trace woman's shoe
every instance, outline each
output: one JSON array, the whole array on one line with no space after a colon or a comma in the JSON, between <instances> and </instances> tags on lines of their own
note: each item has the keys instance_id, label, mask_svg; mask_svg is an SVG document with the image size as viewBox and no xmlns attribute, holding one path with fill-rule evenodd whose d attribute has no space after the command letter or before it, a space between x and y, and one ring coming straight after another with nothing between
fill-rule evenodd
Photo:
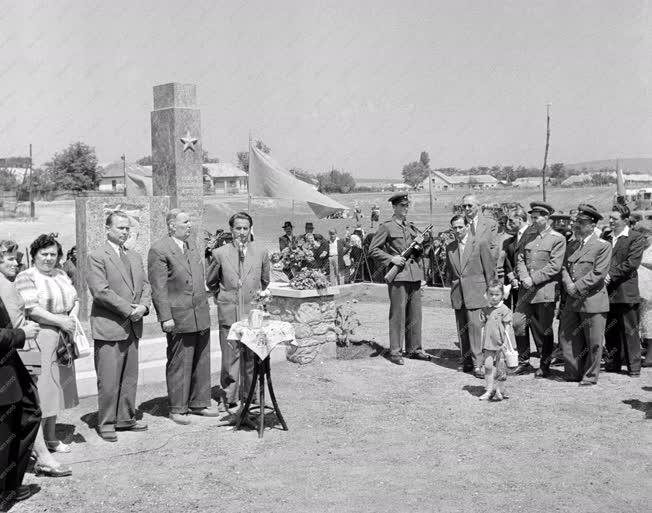
<instances>
[{"instance_id":1,"label":"woman's shoe","mask_svg":"<svg viewBox=\"0 0 652 513\"><path fill-rule=\"evenodd\" d=\"M70 468L63 465L53 466L36 463L34 466L34 471L35 475L43 475L49 477L64 477L72 475L72 471Z\"/></svg>"},{"instance_id":2,"label":"woman's shoe","mask_svg":"<svg viewBox=\"0 0 652 513\"><path fill-rule=\"evenodd\" d=\"M67 453L71 452L71 447L63 442L56 440L58 441L46 441L46 445L49 451L55 453Z\"/></svg>"}]
</instances>

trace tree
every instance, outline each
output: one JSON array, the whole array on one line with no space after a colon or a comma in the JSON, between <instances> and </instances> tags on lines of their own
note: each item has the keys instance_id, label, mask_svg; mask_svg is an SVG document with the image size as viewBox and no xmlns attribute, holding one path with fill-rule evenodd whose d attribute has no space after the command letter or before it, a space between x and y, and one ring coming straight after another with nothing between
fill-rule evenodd
<instances>
[{"instance_id":1,"label":"tree","mask_svg":"<svg viewBox=\"0 0 652 513\"><path fill-rule=\"evenodd\" d=\"M152 155L148 155L136 161L136 163L140 166L152 166L153 164Z\"/></svg>"},{"instance_id":2,"label":"tree","mask_svg":"<svg viewBox=\"0 0 652 513\"><path fill-rule=\"evenodd\" d=\"M78 191L93 190L97 188L101 178L98 172L97 161L94 148L87 145L81 142L75 142L70 145L63 151L55 155L52 161L45 164L46 170L51 173L53 177L56 181L59 189Z\"/></svg>"},{"instance_id":3,"label":"tree","mask_svg":"<svg viewBox=\"0 0 652 513\"><path fill-rule=\"evenodd\" d=\"M12 172L7 169L0 168L0 190L10 191L16 189L18 184L16 177Z\"/></svg>"},{"instance_id":4,"label":"tree","mask_svg":"<svg viewBox=\"0 0 652 513\"><path fill-rule=\"evenodd\" d=\"M567 172L564 167L564 163L555 163L550 166L550 170L549 175L550 179L557 182L560 182L567 178Z\"/></svg>"},{"instance_id":5,"label":"tree","mask_svg":"<svg viewBox=\"0 0 652 513\"><path fill-rule=\"evenodd\" d=\"M600 186L612 184L616 183L616 177L607 174L601 173L595 173L591 175L591 182L593 185Z\"/></svg>"},{"instance_id":6,"label":"tree","mask_svg":"<svg viewBox=\"0 0 652 513\"><path fill-rule=\"evenodd\" d=\"M430 158L428 152L424 151L422 151L420 155L420 160L419 160L423 167L427 170L429 169L430 162Z\"/></svg>"},{"instance_id":7,"label":"tree","mask_svg":"<svg viewBox=\"0 0 652 513\"><path fill-rule=\"evenodd\" d=\"M248 174L249 170L249 151L237 152L238 165L242 170ZM254 146L263 152L267 154L271 154L271 148L266 145L262 140L255 140Z\"/></svg>"},{"instance_id":8,"label":"tree","mask_svg":"<svg viewBox=\"0 0 652 513\"><path fill-rule=\"evenodd\" d=\"M402 171L403 181L407 184L414 188L421 184L429 175L428 169L419 161L414 161L404 166Z\"/></svg>"},{"instance_id":9,"label":"tree","mask_svg":"<svg viewBox=\"0 0 652 513\"><path fill-rule=\"evenodd\" d=\"M334 169L332 171L323 173L317 175L318 185L319 191L325 193L348 193L353 191L355 187L355 181L351 174L347 172L344 172Z\"/></svg>"}]
</instances>

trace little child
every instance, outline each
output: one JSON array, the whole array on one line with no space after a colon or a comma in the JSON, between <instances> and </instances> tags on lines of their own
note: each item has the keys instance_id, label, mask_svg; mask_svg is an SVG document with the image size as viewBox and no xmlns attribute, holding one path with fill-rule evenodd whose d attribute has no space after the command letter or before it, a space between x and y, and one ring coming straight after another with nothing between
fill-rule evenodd
<instances>
[{"instance_id":1,"label":"little child","mask_svg":"<svg viewBox=\"0 0 652 513\"><path fill-rule=\"evenodd\" d=\"M505 390L506 374L506 367L503 347L506 337L510 337L510 341L515 341L512 323L512 312L503 302L504 291L502 283L496 279L491 279L488 284L486 294L489 306L483 308L480 316L483 323L482 346L483 351L486 387L486 392L478 399L487 400L492 397L498 401L508 397Z\"/></svg>"}]
</instances>

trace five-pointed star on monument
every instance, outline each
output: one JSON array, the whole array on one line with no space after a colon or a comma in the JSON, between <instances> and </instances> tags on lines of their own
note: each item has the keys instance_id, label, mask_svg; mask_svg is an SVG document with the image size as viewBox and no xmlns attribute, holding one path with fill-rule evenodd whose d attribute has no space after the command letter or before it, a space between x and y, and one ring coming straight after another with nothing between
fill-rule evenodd
<instances>
[{"instance_id":1,"label":"five-pointed star on monument","mask_svg":"<svg viewBox=\"0 0 652 513\"><path fill-rule=\"evenodd\" d=\"M184 152L188 150L189 149L193 151L194 153L195 149L194 146L198 141L198 139L196 138L191 137L189 130L187 130L186 135L179 140L184 144L183 150Z\"/></svg>"}]
</instances>

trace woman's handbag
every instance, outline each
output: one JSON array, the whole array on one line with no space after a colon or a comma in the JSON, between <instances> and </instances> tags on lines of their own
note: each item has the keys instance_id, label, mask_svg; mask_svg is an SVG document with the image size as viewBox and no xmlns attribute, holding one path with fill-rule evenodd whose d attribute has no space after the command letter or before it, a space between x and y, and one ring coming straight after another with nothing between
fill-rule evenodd
<instances>
[{"instance_id":1,"label":"woman's handbag","mask_svg":"<svg viewBox=\"0 0 652 513\"><path fill-rule=\"evenodd\" d=\"M73 341L75 356L76 358L80 358L88 356L91 354L90 344L86 336L81 324L79 320L76 316L72 316L75 321L76 326L74 335L73 336Z\"/></svg>"}]
</instances>

